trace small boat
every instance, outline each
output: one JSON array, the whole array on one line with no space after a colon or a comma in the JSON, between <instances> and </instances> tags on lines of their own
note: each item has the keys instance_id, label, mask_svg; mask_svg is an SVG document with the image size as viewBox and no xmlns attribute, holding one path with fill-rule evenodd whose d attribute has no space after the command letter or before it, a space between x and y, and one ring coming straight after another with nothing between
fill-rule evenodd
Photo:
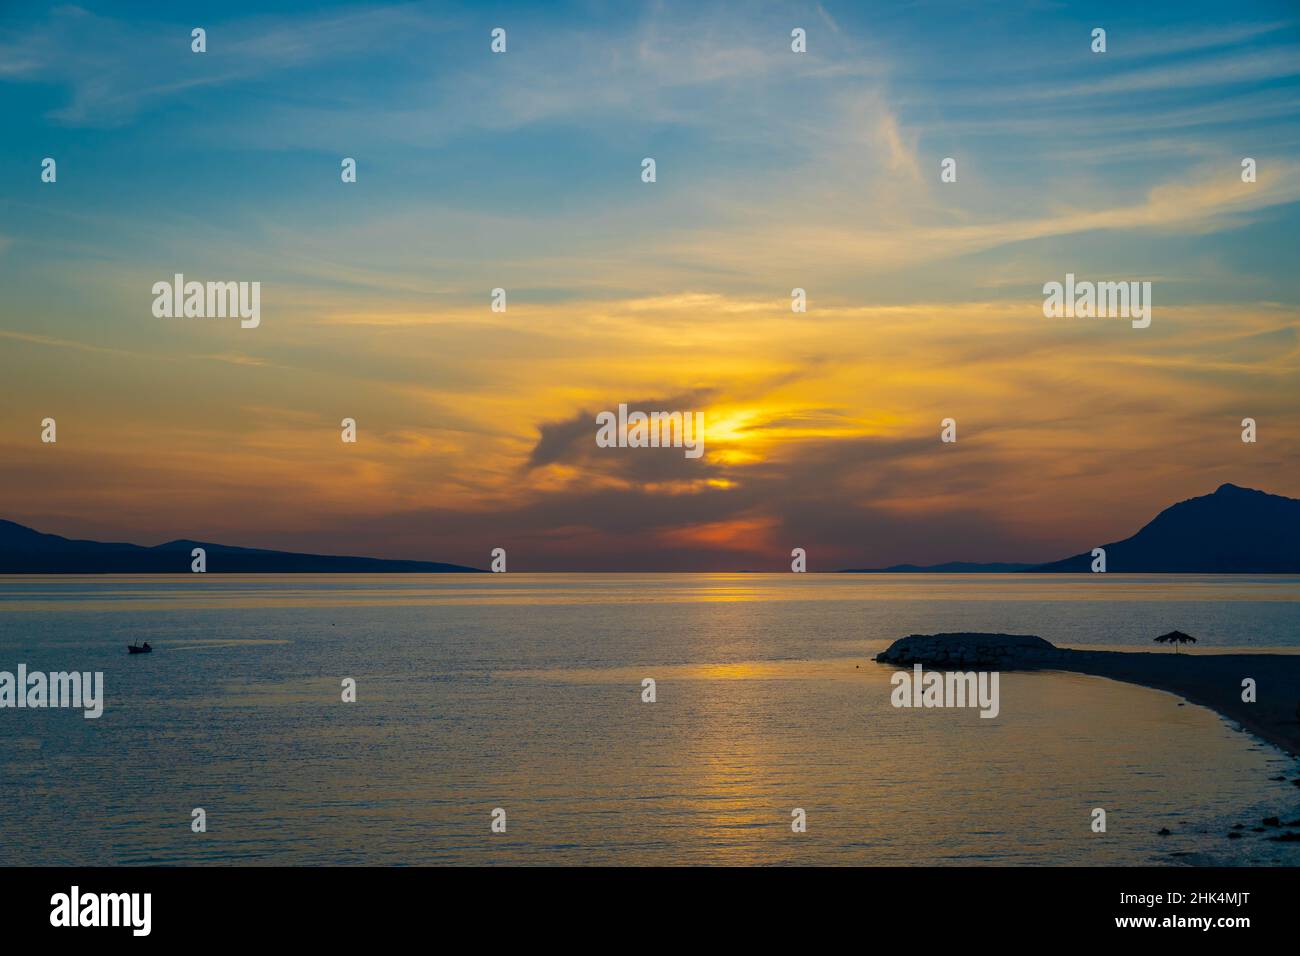
<instances>
[{"instance_id":1,"label":"small boat","mask_svg":"<svg viewBox=\"0 0 1300 956\"><path fill-rule=\"evenodd\" d=\"M150 653L152 649L151 645L147 642L142 645L136 644L128 645L128 650L130 654Z\"/></svg>"}]
</instances>

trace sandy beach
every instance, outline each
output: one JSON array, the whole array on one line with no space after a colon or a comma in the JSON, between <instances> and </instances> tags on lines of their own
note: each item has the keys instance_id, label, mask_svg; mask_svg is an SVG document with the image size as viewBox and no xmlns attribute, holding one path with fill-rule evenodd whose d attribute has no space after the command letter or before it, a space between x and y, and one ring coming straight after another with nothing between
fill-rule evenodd
<instances>
[{"instance_id":1,"label":"sandy beach","mask_svg":"<svg viewBox=\"0 0 1300 956\"><path fill-rule=\"evenodd\" d=\"M1174 693L1196 704L1206 706L1294 756L1300 755L1300 654L1274 653L1223 654L1128 651L1082 650L1059 647L1037 636L990 633L942 633L930 635L915 634L898 640L874 659L892 665L924 664L957 670L1055 670L1100 676ZM1248 693L1248 679L1253 681L1253 693Z\"/></svg>"},{"instance_id":2,"label":"sandy beach","mask_svg":"<svg viewBox=\"0 0 1300 956\"><path fill-rule=\"evenodd\" d=\"M1267 653L1251 654L1203 654L1191 653L1084 651L1062 649L1060 660L1049 668L1102 676L1175 693L1194 703L1209 707L1263 739L1282 748L1293 755L1300 755L1300 719L1296 716L1300 703L1300 655ZM1256 682L1255 702L1243 701L1243 682L1248 677Z\"/></svg>"}]
</instances>

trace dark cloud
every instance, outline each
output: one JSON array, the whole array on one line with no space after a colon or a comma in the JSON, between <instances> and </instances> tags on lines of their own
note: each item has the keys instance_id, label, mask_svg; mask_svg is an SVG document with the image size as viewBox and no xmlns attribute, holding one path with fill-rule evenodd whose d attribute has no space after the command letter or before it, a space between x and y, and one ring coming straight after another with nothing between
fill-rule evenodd
<instances>
[{"instance_id":1,"label":"dark cloud","mask_svg":"<svg viewBox=\"0 0 1300 956\"><path fill-rule=\"evenodd\" d=\"M639 484L695 480L717 475L717 469L708 461L708 422L705 418L705 457L693 459L686 457L683 449L632 449L602 448L596 445L596 412L584 410L567 419L538 425L539 437L525 465L528 471L551 464L580 465L593 474L608 476ZM665 398L624 402L630 411L678 411L686 414L705 409L714 396L710 390L699 390ZM620 401L611 401L601 409L616 412Z\"/></svg>"},{"instance_id":2,"label":"dark cloud","mask_svg":"<svg viewBox=\"0 0 1300 956\"><path fill-rule=\"evenodd\" d=\"M546 458L587 467L606 451L614 454L597 470L630 479L626 485L571 485L557 491L521 484L517 503L485 513L427 509L396 515L339 522L321 539L367 542L370 552L399 557L421 557L483 565L492 546L507 547L515 570L787 570L791 547L806 547L814 570L954 560L1047 560L1080 550L1082 544L1065 529L1028 530L1006 517L1005 502L988 497L1005 476L1006 464L995 446L971 438L941 449L937 433L924 439L857 438L796 440L784 443L765 461L742 466L707 465L678 456L594 448L594 415L583 414L542 428L556 439ZM726 479L731 486L696 485L666 494L652 483L685 464ZM754 528L752 537L713 543L698 530L729 525ZM645 402L642 409L672 407L666 402ZM926 507L897 509L900 500Z\"/></svg>"}]
</instances>

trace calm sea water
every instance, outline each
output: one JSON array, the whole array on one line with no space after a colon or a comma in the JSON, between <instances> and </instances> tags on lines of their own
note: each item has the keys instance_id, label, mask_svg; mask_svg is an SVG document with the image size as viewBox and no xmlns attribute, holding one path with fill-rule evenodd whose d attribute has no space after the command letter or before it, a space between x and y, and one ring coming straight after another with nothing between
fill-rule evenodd
<instances>
[{"instance_id":1,"label":"calm sea water","mask_svg":"<svg viewBox=\"0 0 1300 956\"><path fill-rule=\"evenodd\" d=\"M1091 677L1054 673L1002 674L1000 716L988 721L972 710L896 710L889 705L889 669L869 660L893 639L916 631L989 630L1036 634L1061 645L1152 649L1151 637L1175 627L1200 637L1199 651L1300 648L1300 582L1290 578L1120 576L510 575L0 577L0 669L104 671L107 703L101 720L84 720L79 711L0 709L0 864L346 863L352 864L605 863L624 864L1295 863L1287 845L1224 838L1230 825L1277 813L1300 815L1295 787L1269 777L1298 774L1296 764L1205 710L1159 692ZM1094 834L1089 826L1094 806L1108 811L1108 833ZM154 655L127 656L125 643L150 640ZM341 703L341 680L356 679L358 702ZM208 833L191 833L191 810L206 810ZM807 833L790 832L794 807L807 811ZM507 833L490 833L490 813L506 810ZM645 676L657 680L657 702L640 701Z\"/></svg>"}]
</instances>

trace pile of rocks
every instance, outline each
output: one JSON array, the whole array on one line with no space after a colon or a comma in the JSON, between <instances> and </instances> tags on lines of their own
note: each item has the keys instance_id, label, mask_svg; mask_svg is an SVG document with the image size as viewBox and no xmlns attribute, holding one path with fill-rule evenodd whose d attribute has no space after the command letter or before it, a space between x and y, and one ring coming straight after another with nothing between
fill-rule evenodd
<instances>
[{"instance_id":1,"label":"pile of rocks","mask_svg":"<svg viewBox=\"0 0 1300 956\"><path fill-rule=\"evenodd\" d=\"M897 640L874 658L879 662L898 665L926 664L937 666L974 666L1010 669L1017 667L1049 666L1062 660L1067 652L1036 636L992 633L944 633L931 635L914 634Z\"/></svg>"}]
</instances>

